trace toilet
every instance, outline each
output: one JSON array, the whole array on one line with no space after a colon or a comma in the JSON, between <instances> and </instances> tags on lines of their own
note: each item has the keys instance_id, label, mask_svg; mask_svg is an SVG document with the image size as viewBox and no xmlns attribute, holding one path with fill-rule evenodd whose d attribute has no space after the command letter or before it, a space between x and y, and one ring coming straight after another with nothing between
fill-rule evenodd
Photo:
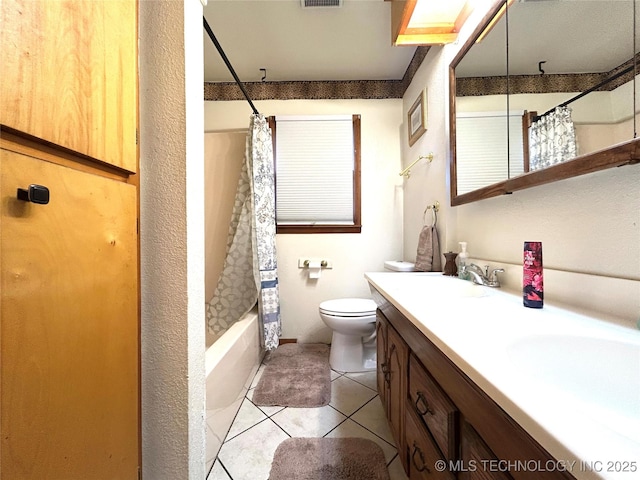
<instances>
[{"instance_id":1,"label":"toilet","mask_svg":"<svg viewBox=\"0 0 640 480\"><path fill-rule=\"evenodd\" d=\"M377 305L372 299L364 298L341 298L322 302L319 306L320 317L323 321L333 332L330 353L330 365L332 369L342 372L363 372L376 370L376 313ZM413 264L405 262L386 261L385 270L402 272L413 271Z\"/></svg>"},{"instance_id":2,"label":"toilet","mask_svg":"<svg viewBox=\"0 0 640 480\"><path fill-rule=\"evenodd\" d=\"M362 372L376 369L376 304L372 299L360 298L341 298L322 302L319 307L320 316L325 324L333 331L330 353L330 365L334 370L342 372Z\"/></svg>"}]
</instances>

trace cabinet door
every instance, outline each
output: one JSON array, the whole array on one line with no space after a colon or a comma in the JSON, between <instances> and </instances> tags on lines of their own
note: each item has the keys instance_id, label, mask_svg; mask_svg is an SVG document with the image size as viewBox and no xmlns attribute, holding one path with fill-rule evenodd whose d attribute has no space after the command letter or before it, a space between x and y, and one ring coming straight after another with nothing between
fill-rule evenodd
<instances>
[{"instance_id":1,"label":"cabinet door","mask_svg":"<svg viewBox=\"0 0 640 480\"><path fill-rule=\"evenodd\" d=\"M133 0L88 1L80 0L40 1L26 0L1 0L0 5L0 64L2 68L2 87L0 91L0 124L82 154L132 172L136 172L137 156L136 133L137 117L137 2Z\"/></svg>"},{"instance_id":2,"label":"cabinet door","mask_svg":"<svg viewBox=\"0 0 640 480\"><path fill-rule=\"evenodd\" d=\"M407 381L408 347L393 327L389 325L387 333L388 349L387 357L389 365L389 388L387 401L389 410L388 416L390 425L398 451L400 452L404 451L404 431L405 399L407 396ZM406 458L403 458L403 463L406 469Z\"/></svg>"},{"instance_id":3,"label":"cabinet door","mask_svg":"<svg viewBox=\"0 0 640 480\"><path fill-rule=\"evenodd\" d=\"M0 370L1 479L5 480L28 479L137 479L139 460L139 350L136 212L136 189L133 185L65 167L6 150L0 150L0 194L1 198L0 249ZM50 203L41 205L18 200L15 191L32 183L45 185L50 191Z\"/></svg>"},{"instance_id":4,"label":"cabinet door","mask_svg":"<svg viewBox=\"0 0 640 480\"><path fill-rule=\"evenodd\" d=\"M458 479L463 480L512 480L512 477L507 473L499 470L497 463L497 458L475 430L468 422L463 421L461 427L461 449L462 471L458 472Z\"/></svg>"},{"instance_id":5,"label":"cabinet door","mask_svg":"<svg viewBox=\"0 0 640 480\"><path fill-rule=\"evenodd\" d=\"M388 377L387 343L387 337L388 323L386 319L379 310L376 313L376 328L377 370L377 387L379 395L386 413L388 417L388 403L387 401L388 385L387 381Z\"/></svg>"},{"instance_id":6,"label":"cabinet door","mask_svg":"<svg viewBox=\"0 0 640 480\"><path fill-rule=\"evenodd\" d=\"M431 437L416 416L411 408L407 408L406 413L406 451L408 459L406 470L410 480L424 480L428 479L437 480L453 480L454 476L448 469L449 463L445 463L439 451Z\"/></svg>"},{"instance_id":7,"label":"cabinet door","mask_svg":"<svg viewBox=\"0 0 640 480\"><path fill-rule=\"evenodd\" d=\"M409 395L410 407L421 419L429 430L444 456L448 460L455 460L457 455L457 426L458 410L445 393L415 357L411 353L409 364Z\"/></svg>"}]
</instances>

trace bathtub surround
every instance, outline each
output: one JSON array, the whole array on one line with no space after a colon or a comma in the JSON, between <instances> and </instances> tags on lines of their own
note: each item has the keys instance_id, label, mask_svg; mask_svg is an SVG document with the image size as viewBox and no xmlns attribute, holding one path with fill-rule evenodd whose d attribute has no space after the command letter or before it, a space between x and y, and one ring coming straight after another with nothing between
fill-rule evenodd
<instances>
[{"instance_id":1,"label":"bathtub surround","mask_svg":"<svg viewBox=\"0 0 640 480\"><path fill-rule=\"evenodd\" d=\"M291 438L282 442L276 450L270 473L269 480L282 480L316 478L339 480L389 480L389 474L387 470L383 451L374 441L362 438Z\"/></svg>"},{"instance_id":2,"label":"bathtub surround","mask_svg":"<svg viewBox=\"0 0 640 480\"><path fill-rule=\"evenodd\" d=\"M329 361L329 346L324 344L309 344L289 343L268 354L264 360L265 368L254 393L253 400L256 405L265 406L282 406L308 408L325 406L329 403L331 396L331 383Z\"/></svg>"},{"instance_id":3,"label":"bathtub surround","mask_svg":"<svg viewBox=\"0 0 640 480\"><path fill-rule=\"evenodd\" d=\"M271 132L264 116L255 114L250 116L250 124L245 159L240 177L229 231L225 264L213 297L207 307L207 322L212 333L218 335L242 317L258 302L260 319L263 325L262 334L264 347L268 350L276 349L281 331L275 237L275 184Z\"/></svg>"},{"instance_id":4,"label":"bathtub surround","mask_svg":"<svg viewBox=\"0 0 640 480\"><path fill-rule=\"evenodd\" d=\"M252 199L250 189L250 183L247 166L244 161L238 183L233 211L229 227L226 256L223 269L218 280L214 295L207 305L207 321L209 332L218 338L236 322L243 317L257 302L259 281L256 277L253 266L255 262L251 231Z\"/></svg>"}]
</instances>

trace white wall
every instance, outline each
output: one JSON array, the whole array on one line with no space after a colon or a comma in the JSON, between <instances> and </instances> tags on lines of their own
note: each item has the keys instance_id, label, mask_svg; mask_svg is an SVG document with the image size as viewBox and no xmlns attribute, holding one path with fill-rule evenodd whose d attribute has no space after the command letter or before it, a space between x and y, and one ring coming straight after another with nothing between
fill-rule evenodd
<instances>
[{"instance_id":1,"label":"white wall","mask_svg":"<svg viewBox=\"0 0 640 480\"><path fill-rule=\"evenodd\" d=\"M205 434L204 409L205 387L204 364L204 263L203 128L202 6L198 0L182 2L154 0L139 2L139 25L141 221L140 228L141 250L141 284L142 464L143 478L152 480L177 479L202 480L205 476Z\"/></svg>"},{"instance_id":2,"label":"white wall","mask_svg":"<svg viewBox=\"0 0 640 480\"><path fill-rule=\"evenodd\" d=\"M441 235L446 248L459 251L457 241L467 241L471 257L479 263L505 267L504 287L516 291L520 290L523 241L543 241L545 269L545 299L618 316L628 325L634 325L640 314L640 166L628 166L595 173L457 207L450 207L447 170L434 167L440 158L443 164L450 154L448 143L448 65L487 10L476 9L465 26L457 43L440 48L432 48L403 98L405 116L421 88L429 88L429 131L410 149L403 137L403 165L413 161L418 155L430 150L437 152L434 164L417 169L405 184L404 229L404 258L410 260L415 250L424 207L434 196L443 205Z\"/></svg>"},{"instance_id":3,"label":"white wall","mask_svg":"<svg viewBox=\"0 0 640 480\"><path fill-rule=\"evenodd\" d=\"M258 110L265 115L308 114L361 114L362 234L277 234L279 286L280 290L283 338L296 338L300 342L330 342L331 333L318 316L318 305L323 300L345 297L370 297L369 289L364 277L365 271L381 271L385 260L401 258L402 249L402 181L398 174L401 169L399 137L402 120L402 102L398 99L383 100L318 100L260 101L254 102ZM205 102L205 131L230 130L247 127L251 110L245 101ZM305 269L298 269L298 258L316 257L331 260L334 266L332 270L323 270L320 280L308 280Z\"/></svg>"},{"instance_id":4,"label":"white wall","mask_svg":"<svg viewBox=\"0 0 640 480\"><path fill-rule=\"evenodd\" d=\"M425 208L436 201L440 203L441 208L438 213L437 228L440 241L441 253L455 249L451 239L450 215L448 185L448 139L446 125L448 99L446 89L447 78L445 75L446 67L440 54L441 47L432 47L416 74L403 99L404 120L400 140L403 166L407 166L420 156L433 152L434 158L432 162L421 161L412 168L410 178L404 179L403 238L403 259L407 261L415 261L419 234L424 224ZM407 113L423 89L427 89L427 131L410 147L408 143L407 122ZM431 223L430 212L426 213L426 223Z\"/></svg>"}]
</instances>

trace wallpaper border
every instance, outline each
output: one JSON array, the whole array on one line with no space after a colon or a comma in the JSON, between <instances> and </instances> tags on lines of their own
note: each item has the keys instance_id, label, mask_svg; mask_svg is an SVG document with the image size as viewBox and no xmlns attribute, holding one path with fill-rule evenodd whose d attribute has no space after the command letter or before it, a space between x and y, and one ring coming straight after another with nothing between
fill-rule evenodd
<instances>
[{"instance_id":1,"label":"wallpaper border","mask_svg":"<svg viewBox=\"0 0 640 480\"><path fill-rule=\"evenodd\" d=\"M401 80L364 80L342 81L298 81L276 82L248 82L243 84L250 98L255 101L277 99L281 100L304 99L379 99L402 98L415 74L430 50L430 46L420 46L416 50ZM235 82L204 82L204 101L222 101L245 100L243 93Z\"/></svg>"}]
</instances>

